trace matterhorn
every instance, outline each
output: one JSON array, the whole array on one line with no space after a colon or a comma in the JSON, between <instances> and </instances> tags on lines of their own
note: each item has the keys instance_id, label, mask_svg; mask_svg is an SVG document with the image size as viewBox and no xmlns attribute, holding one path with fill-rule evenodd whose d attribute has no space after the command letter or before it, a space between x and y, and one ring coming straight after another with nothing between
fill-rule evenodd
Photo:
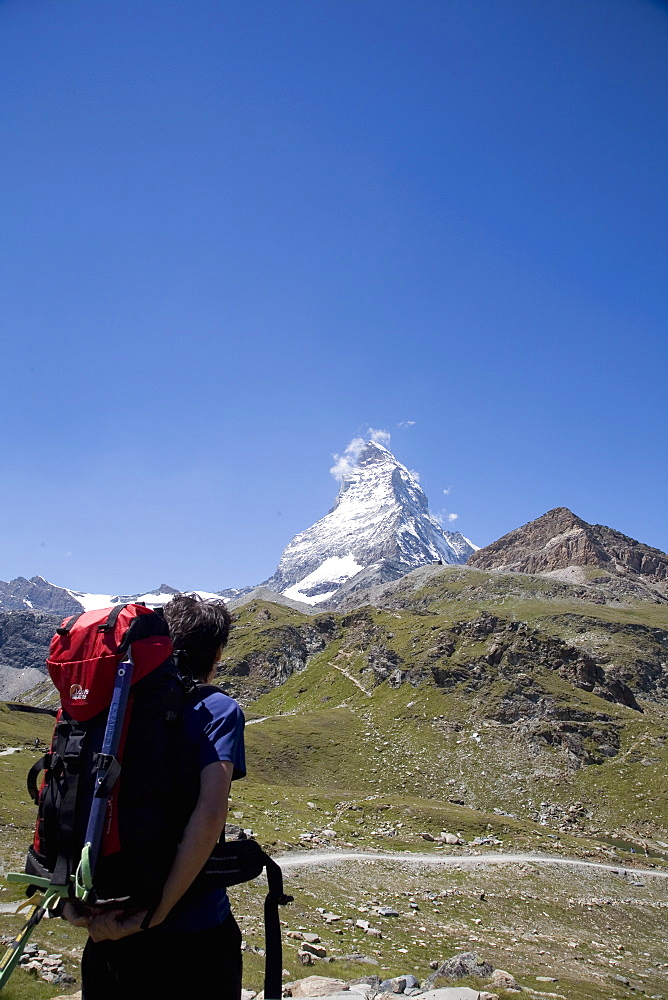
<instances>
[{"instance_id":1,"label":"matterhorn","mask_svg":"<svg viewBox=\"0 0 668 1000\"><path fill-rule=\"evenodd\" d=\"M264 585L290 599L309 604L334 606L352 591L399 578L415 568L430 563L464 564L477 547L460 533L444 531L428 508L428 501L415 476L380 443L370 440L359 453L356 464L344 473L334 507L311 527L295 536L284 551L276 572Z\"/></svg>"}]
</instances>

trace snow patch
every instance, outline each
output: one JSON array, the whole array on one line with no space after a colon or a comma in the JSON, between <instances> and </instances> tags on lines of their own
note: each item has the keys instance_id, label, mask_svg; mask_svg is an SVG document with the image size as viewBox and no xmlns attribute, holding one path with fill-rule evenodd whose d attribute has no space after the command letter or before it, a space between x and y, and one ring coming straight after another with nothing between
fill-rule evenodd
<instances>
[{"instance_id":1,"label":"snow patch","mask_svg":"<svg viewBox=\"0 0 668 1000\"><path fill-rule=\"evenodd\" d=\"M82 605L84 611L91 611L113 606L120 603L126 603L126 601L112 601L112 595L106 594L91 594L67 590L69 594ZM169 593L145 593L134 599L138 602L142 602L149 606L164 606L171 600L174 595ZM196 593L204 600L221 599L219 595L214 593L201 591L188 591L188 593Z\"/></svg>"},{"instance_id":2,"label":"snow patch","mask_svg":"<svg viewBox=\"0 0 668 1000\"><path fill-rule=\"evenodd\" d=\"M340 585L360 572L364 567L357 562L352 554L349 553L344 557L334 556L326 558L320 566L294 585L282 592L283 596L312 605L321 603L332 597ZM311 596L303 592L324 583L337 585L330 591Z\"/></svg>"}]
</instances>

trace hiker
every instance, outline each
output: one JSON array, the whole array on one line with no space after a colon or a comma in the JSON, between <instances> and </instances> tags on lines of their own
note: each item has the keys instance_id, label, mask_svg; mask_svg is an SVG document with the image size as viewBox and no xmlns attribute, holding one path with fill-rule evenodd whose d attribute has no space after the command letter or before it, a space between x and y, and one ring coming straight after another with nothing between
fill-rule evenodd
<instances>
[{"instance_id":1,"label":"hiker","mask_svg":"<svg viewBox=\"0 0 668 1000\"><path fill-rule=\"evenodd\" d=\"M224 831L231 781L245 776L244 717L237 703L218 689L204 688L185 707L183 723L183 751L193 789L198 794L156 908L129 915L121 909L102 910L93 907L82 915L71 902L65 905L64 917L75 925L88 927L89 937L82 958L83 1000L144 1000L149 994L165 999L206 996L208 1000L239 1000L241 988L241 934L232 914L225 888L216 888L191 898L186 893ZM164 610L179 665L187 669L198 683L209 684L215 675L215 667L229 634L230 616L222 601L204 601L196 595L177 594Z\"/></svg>"}]
</instances>

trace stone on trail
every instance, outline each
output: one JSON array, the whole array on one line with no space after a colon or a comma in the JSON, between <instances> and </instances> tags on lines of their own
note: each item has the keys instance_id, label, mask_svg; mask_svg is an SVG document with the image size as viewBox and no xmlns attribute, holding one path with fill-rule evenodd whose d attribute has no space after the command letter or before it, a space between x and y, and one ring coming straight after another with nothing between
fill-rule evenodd
<instances>
[{"instance_id":1,"label":"stone on trail","mask_svg":"<svg viewBox=\"0 0 668 1000\"><path fill-rule=\"evenodd\" d=\"M293 998L322 997L328 997L348 990L348 985L342 980L334 978L313 975L288 984Z\"/></svg>"}]
</instances>

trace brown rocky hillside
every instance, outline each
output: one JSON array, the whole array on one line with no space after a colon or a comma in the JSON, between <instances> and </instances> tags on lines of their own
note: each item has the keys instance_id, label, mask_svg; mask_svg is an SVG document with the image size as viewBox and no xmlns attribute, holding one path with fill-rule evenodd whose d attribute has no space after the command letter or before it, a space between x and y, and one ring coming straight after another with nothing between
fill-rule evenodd
<instances>
[{"instance_id":1,"label":"brown rocky hillside","mask_svg":"<svg viewBox=\"0 0 668 1000\"><path fill-rule=\"evenodd\" d=\"M467 564L480 569L492 569L534 574L541 573L552 573L572 567L578 567L584 570L597 570L655 590L665 595L668 591L668 555L606 526L589 524L563 506L549 511L541 517L509 533L498 540L473 554Z\"/></svg>"}]
</instances>

